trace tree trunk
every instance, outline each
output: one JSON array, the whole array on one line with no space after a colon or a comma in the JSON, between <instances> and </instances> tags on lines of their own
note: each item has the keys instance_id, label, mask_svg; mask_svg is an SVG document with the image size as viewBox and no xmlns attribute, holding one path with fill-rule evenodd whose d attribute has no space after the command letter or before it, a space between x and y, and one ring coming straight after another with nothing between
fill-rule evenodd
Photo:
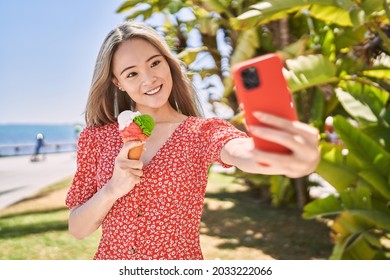
<instances>
[{"instance_id":1,"label":"tree trunk","mask_svg":"<svg viewBox=\"0 0 390 280\"><path fill-rule=\"evenodd\" d=\"M302 177L293 180L293 184L296 191L297 205L301 211L308 202L307 182L307 177Z\"/></svg>"}]
</instances>

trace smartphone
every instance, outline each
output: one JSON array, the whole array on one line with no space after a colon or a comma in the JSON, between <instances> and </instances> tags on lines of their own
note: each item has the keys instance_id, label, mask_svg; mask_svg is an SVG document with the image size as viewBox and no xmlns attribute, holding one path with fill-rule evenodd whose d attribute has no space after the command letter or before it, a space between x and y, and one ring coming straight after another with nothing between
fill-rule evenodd
<instances>
[{"instance_id":1,"label":"smartphone","mask_svg":"<svg viewBox=\"0 0 390 280\"><path fill-rule=\"evenodd\" d=\"M282 71L283 67L283 62L279 56L273 53L260 56L235 64L232 68L233 80L235 87L236 95L241 108L244 112L245 123L248 125L270 126L260 123L253 115L253 111L260 111L282 117L291 120L298 120L297 115L292 95ZM248 132L249 136L253 137L254 141L255 147L262 150L278 153L291 153L289 149L279 144L255 137Z\"/></svg>"}]
</instances>

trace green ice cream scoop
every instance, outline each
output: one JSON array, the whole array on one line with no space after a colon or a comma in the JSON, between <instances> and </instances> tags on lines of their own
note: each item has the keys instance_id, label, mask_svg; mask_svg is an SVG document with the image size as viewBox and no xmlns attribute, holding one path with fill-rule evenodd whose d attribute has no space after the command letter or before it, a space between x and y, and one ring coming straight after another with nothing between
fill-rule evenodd
<instances>
[{"instance_id":1,"label":"green ice cream scoop","mask_svg":"<svg viewBox=\"0 0 390 280\"><path fill-rule=\"evenodd\" d=\"M155 123L153 119L150 115L144 114L145 115L136 116L133 120L141 129L144 134L148 136L150 136L153 129L154 129L155 125Z\"/></svg>"}]
</instances>

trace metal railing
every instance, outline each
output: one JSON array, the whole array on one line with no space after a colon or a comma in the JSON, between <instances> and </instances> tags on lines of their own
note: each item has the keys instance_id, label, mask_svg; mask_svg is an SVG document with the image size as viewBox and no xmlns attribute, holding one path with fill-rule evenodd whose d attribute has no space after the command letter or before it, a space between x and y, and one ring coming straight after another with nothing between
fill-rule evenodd
<instances>
[{"instance_id":1,"label":"metal railing","mask_svg":"<svg viewBox=\"0 0 390 280\"><path fill-rule=\"evenodd\" d=\"M35 153L36 144L32 143L30 144L0 144L0 157L11 156L27 155L31 155ZM42 154L68 152L76 151L77 146L76 142L56 142L54 143L46 143L41 147L40 152Z\"/></svg>"}]
</instances>

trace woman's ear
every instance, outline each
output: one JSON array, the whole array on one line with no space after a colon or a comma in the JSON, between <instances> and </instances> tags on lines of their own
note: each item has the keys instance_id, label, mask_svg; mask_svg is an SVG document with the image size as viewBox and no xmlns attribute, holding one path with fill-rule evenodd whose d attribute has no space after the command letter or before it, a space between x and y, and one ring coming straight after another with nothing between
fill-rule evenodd
<instances>
[{"instance_id":1,"label":"woman's ear","mask_svg":"<svg viewBox=\"0 0 390 280\"><path fill-rule=\"evenodd\" d=\"M116 77L113 77L111 80L114 85L119 88L120 86L119 82Z\"/></svg>"},{"instance_id":2,"label":"woman's ear","mask_svg":"<svg viewBox=\"0 0 390 280\"><path fill-rule=\"evenodd\" d=\"M112 80L113 84L117 87L118 87L119 90L124 91L121 87L119 82L116 77L113 77Z\"/></svg>"}]
</instances>

